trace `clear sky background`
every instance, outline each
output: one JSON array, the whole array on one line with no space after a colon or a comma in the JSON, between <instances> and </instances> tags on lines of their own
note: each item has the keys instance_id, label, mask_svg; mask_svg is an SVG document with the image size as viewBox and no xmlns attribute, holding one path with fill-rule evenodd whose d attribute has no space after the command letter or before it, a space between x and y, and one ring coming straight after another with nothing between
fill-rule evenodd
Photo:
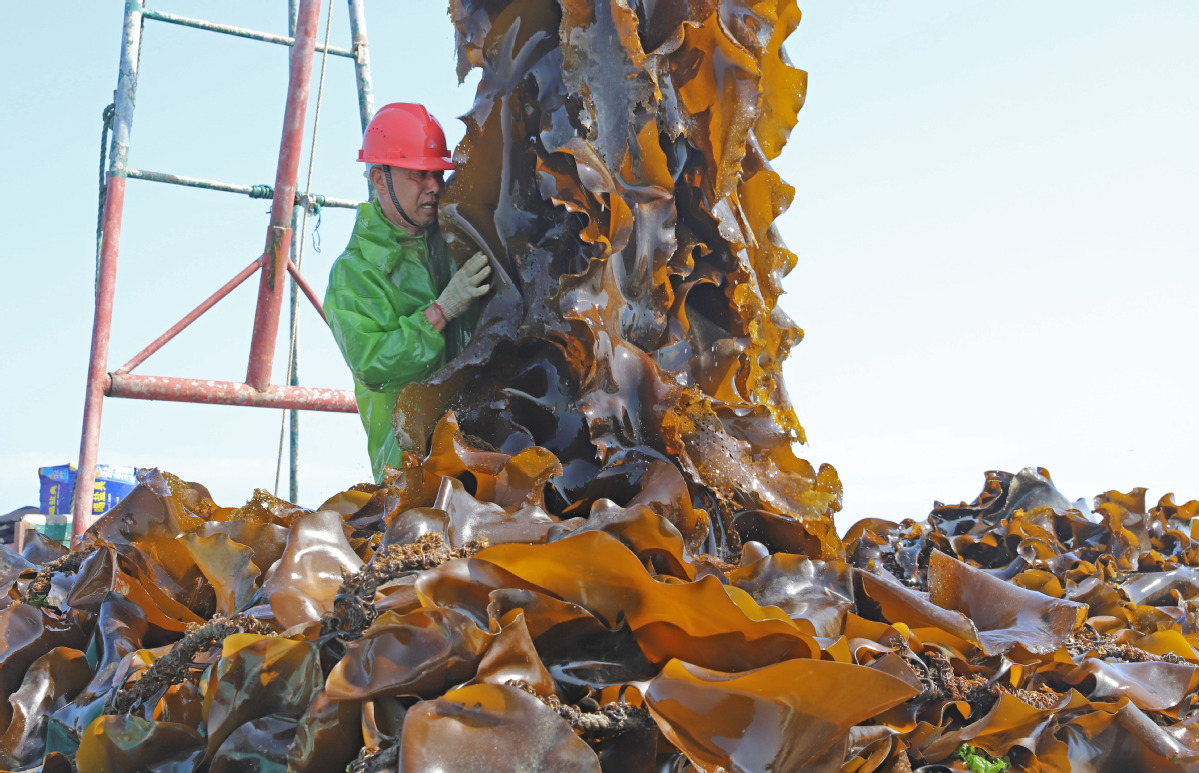
<instances>
[{"instance_id":1,"label":"clear sky background","mask_svg":"<svg viewBox=\"0 0 1199 773\"><path fill-rule=\"evenodd\" d=\"M809 98L776 169L796 188L795 202L778 225L800 264L787 280L784 308L807 332L783 371L810 442L800 455L837 466L846 487L842 529L860 517L923 517L934 500L970 500L979 492L985 470L1045 466L1068 498L1146 485L1151 500L1173 490L1180 500L1199 497L1199 410L1196 406L1199 269L1199 54L1199 5L1191 0L1112 2L806 0L802 24L786 46L794 63L809 72ZM37 468L77 459L92 318L100 115L116 84L123 2L67 0L48 15L29 2L8 8L1 86L0 251L7 276L0 311L0 512L37 501ZM286 48L147 21L130 158L132 167L250 184L273 183L287 77ZM131 180L128 185L109 368L115 369L253 259L265 243L268 201ZM237 504L275 481L280 411L106 399L100 461L162 468L207 485L221 504ZM424 101L457 142L476 81L455 84L452 29L441 2L377 0L366 8L377 101ZM141 374L244 380L257 283L255 277L138 369ZM354 155L361 138L350 61L329 58L315 158L313 191L344 198L363 198L366 187ZM370 475L360 424L351 415L303 413L299 500L309 507ZM151 8L285 34L286 1L154 0ZM349 388L352 382L319 318L305 306L300 321L300 375L307 385ZM303 270L319 291L352 226L352 212L327 209L315 252L310 223ZM334 2L331 43L348 45L346 4ZM275 382L283 380L287 335L280 335Z\"/></svg>"}]
</instances>

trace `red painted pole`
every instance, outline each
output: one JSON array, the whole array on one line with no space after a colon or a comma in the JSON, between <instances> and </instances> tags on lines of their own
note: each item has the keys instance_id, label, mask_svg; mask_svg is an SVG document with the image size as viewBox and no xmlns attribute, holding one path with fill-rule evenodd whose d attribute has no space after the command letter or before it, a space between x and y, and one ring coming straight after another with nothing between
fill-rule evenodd
<instances>
[{"instance_id":1,"label":"red painted pole","mask_svg":"<svg viewBox=\"0 0 1199 773\"><path fill-rule=\"evenodd\" d=\"M260 258L255 260L238 274L158 338L118 369L115 373L126 373L130 372L161 348L218 302L230 293L260 268Z\"/></svg>"},{"instance_id":2,"label":"red painted pole","mask_svg":"<svg viewBox=\"0 0 1199 773\"><path fill-rule=\"evenodd\" d=\"M105 392L108 396L138 399L303 410L356 413L357 409L353 391L345 390L279 385L268 386L266 390L257 390L243 383L196 379L114 373L103 376L107 386Z\"/></svg>"},{"instance_id":3,"label":"red painted pole","mask_svg":"<svg viewBox=\"0 0 1199 773\"><path fill-rule=\"evenodd\" d=\"M296 284L310 301L323 320L327 321L323 309L322 303L315 291L307 281L301 274L294 262L289 258L287 265L288 269Z\"/></svg>"},{"instance_id":4,"label":"red painted pole","mask_svg":"<svg viewBox=\"0 0 1199 773\"><path fill-rule=\"evenodd\" d=\"M107 379L106 375L122 216L128 154L135 97L142 21L141 4L136 0L126 0L118 83L114 98L115 104L111 153L102 226L103 230L96 288L95 307L79 460L72 509L72 532L76 540L90 526L102 407Z\"/></svg>"},{"instance_id":5,"label":"red painted pole","mask_svg":"<svg viewBox=\"0 0 1199 773\"><path fill-rule=\"evenodd\" d=\"M320 0L300 0L295 39L291 54L288 90L270 221L262 263L262 271L246 380L249 385L261 391L270 385L273 360L285 283L290 242L292 237L291 222L303 136L303 132L320 6Z\"/></svg>"},{"instance_id":6,"label":"red painted pole","mask_svg":"<svg viewBox=\"0 0 1199 773\"><path fill-rule=\"evenodd\" d=\"M99 438L111 327L112 312L125 182L125 177L110 177L107 186L100 270L97 286L90 359L85 400L82 436L72 509L72 534L78 538L90 525L93 508L93 492L98 452Z\"/></svg>"}]
</instances>

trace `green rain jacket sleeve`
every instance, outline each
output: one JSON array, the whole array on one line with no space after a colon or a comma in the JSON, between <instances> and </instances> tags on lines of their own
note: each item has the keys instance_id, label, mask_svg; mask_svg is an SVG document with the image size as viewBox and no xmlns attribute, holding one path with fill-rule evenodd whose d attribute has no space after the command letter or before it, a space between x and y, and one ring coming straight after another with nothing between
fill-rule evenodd
<instances>
[{"instance_id":1,"label":"green rain jacket sleeve","mask_svg":"<svg viewBox=\"0 0 1199 773\"><path fill-rule=\"evenodd\" d=\"M336 263L332 272L325 308L328 321L335 338L356 380L373 391L394 391L411 382L427 379L444 363L445 343L443 335L432 327L423 312L436 297L424 276L423 281L395 283L382 271L365 261L344 260Z\"/></svg>"}]
</instances>

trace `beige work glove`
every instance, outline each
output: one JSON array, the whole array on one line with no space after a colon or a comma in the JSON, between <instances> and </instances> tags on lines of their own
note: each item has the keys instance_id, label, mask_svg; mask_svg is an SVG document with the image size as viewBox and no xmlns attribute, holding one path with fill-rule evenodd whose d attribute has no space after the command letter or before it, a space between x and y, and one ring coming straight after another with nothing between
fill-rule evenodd
<instances>
[{"instance_id":1,"label":"beige work glove","mask_svg":"<svg viewBox=\"0 0 1199 773\"><path fill-rule=\"evenodd\" d=\"M486 255L482 252L476 252L451 279L436 301L447 322L462 315L474 300L488 292L490 286L483 283L491 271Z\"/></svg>"}]
</instances>

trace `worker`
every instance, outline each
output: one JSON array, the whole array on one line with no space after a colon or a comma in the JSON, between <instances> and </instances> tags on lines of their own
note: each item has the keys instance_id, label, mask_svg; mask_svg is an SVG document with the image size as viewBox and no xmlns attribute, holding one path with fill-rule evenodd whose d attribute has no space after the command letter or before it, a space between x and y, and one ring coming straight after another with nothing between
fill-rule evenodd
<instances>
[{"instance_id":1,"label":"worker","mask_svg":"<svg viewBox=\"0 0 1199 773\"><path fill-rule=\"evenodd\" d=\"M403 457L392 429L392 415L399 391L408 383L427 379L467 346L477 320L476 300L488 291L489 265L480 251L457 270L438 227L438 201L444 189L444 171L454 169L441 125L420 104L394 103L380 108L365 130L358 160L367 163L367 175L373 195L370 201L359 206L355 227L345 250L332 265L323 309L340 350L354 377L357 408L367 436L367 446L375 479L380 482L386 466L401 467Z\"/></svg>"}]
</instances>

